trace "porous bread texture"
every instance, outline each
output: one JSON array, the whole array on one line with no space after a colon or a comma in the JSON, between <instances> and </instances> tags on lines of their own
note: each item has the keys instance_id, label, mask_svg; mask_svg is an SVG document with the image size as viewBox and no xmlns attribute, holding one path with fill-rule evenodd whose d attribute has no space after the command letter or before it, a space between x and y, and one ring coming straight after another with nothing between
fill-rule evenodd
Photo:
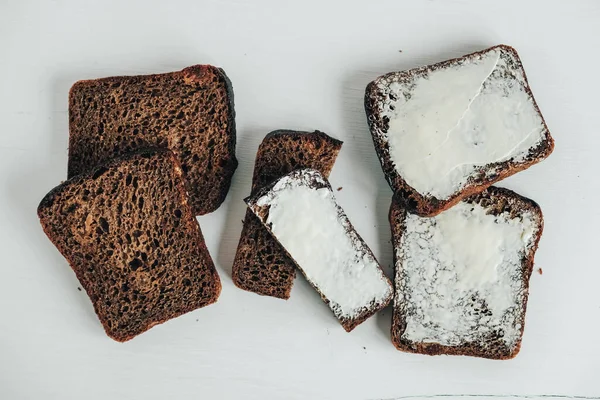
<instances>
[{"instance_id":1,"label":"porous bread texture","mask_svg":"<svg viewBox=\"0 0 600 400\"><path fill-rule=\"evenodd\" d=\"M526 75L519 57L515 49L505 45L500 45L491 48L432 65L401 72L393 72L379 77L367 86L365 94L365 109L374 144L387 181L398 199L402 201L409 210L422 216L434 216L456 204L467 197L480 192L494 183L525 169L541 161L550 155L554 147L554 142L536 103L528 83ZM522 157L514 157L503 161L476 166L475 171L470 174L465 184L450 195L444 198L439 198L433 195L421 193L407 183L405 179L397 169L391 157L390 144L387 137L390 121L387 115L390 108L390 103L396 100L397 93L390 89L394 85L404 85L410 88L410 83L422 78L427 78L431 73L449 68L456 67L480 58L493 51L498 51L506 68L494 70L494 79L511 79L509 87L518 87L531 102L541 122L543 139Z\"/></svg>"},{"instance_id":2,"label":"porous bread texture","mask_svg":"<svg viewBox=\"0 0 600 400\"><path fill-rule=\"evenodd\" d=\"M232 269L232 278L237 287L259 294L284 299L289 299L295 276L295 265L281 246L251 211L247 210L240 239ZM306 168L316 169L328 177L342 145L341 141L335 139L320 131L306 132L287 130L278 130L267 134L259 147L256 158L252 184L253 195L259 189L272 183L277 179L295 170Z\"/></svg>"},{"instance_id":3,"label":"porous bread texture","mask_svg":"<svg viewBox=\"0 0 600 400\"><path fill-rule=\"evenodd\" d=\"M393 201L389 213L394 249L395 279L396 294L393 307L392 342L399 350L430 355L448 354L473 356L494 359L506 359L515 357L519 351L524 328L530 278L535 254L543 229L543 218L541 210L536 203L509 190L492 186L480 193L466 199L454 208L445 212L458 212L457 208L464 208L465 218L472 213L479 212L478 218L491 218L495 223L523 229L525 243L518 253L508 255L509 249L500 249L502 260L489 281L472 281L480 278L479 272L463 270L443 254L457 254L451 246L445 249L440 246L448 246L450 238L441 237L442 244L432 245L440 233L437 220L444 214L431 218L424 218L408 212L401 202ZM487 232L478 232L476 227L466 223L462 229L476 229L455 239L469 241L469 234L486 235ZM408 229L407 222L410 218L412 226ZM494 265L485 262L485 267ZM472 249L482 252L486 249ZM473 264L464 267L474 268ZM473 244L465 241L466 246ZM415 225L415 220L422 222Z\"/></svg>"},{"instance_id":4,"label":"porous bread texture","mask_svg":"<svg viewBox=\"0 0 600 400\"><path fill-rule=\"evenodd\" d=\"M209 65L196 65L177 72L155 75L123 76L81 81L74 84L69 93L69 151L68 176L72 177L116 156L144 147L160 147L169 148L178 156L190 197L190 204L195 215L202 215L216 210L224 200L229 189L233 174L238 164L235 154L236 135L233 93L231 83L223 70Z\"/></svg>"},{"instance_id":5,"label":"porous bread texture","mask_svg":"<svg viewBox=\"0 0 600 400\"><path fill-rule=\"evenodd\" d=\"M66 259L89 296L96 312L108 336L118 341L126 341L160 323L216 301L221 291L221 283L205 244L200 228L189 206L180 165L172 152L165 149L147 149L122 156L66 181L47 194L38 207L38 215L45 233Z\"/></svg>"},{"instance_id":6,"label":"porous bread texture","mask_svg":"<svg viewBox=\"0 0 600 400\"><path fill-rule=\"evenodd\" d=\"M245 200L251 210L259 219L263 225L273 236L273 240L277 241L280 247L300 270L330 308L344 329L349 332L380 310L389 304L393 296L393 291L391 283L384 273L371 250L356 231L346 215L335 200L332 189L328 181L318 171L310 169L295 170L267 186L262 188ZM352 244L355 260L363 260L369 264L362 265L367 269L371 264L375 264L378 287L385 287L368 305L353 310L350 315L345 312L342 305L330 300L321 290L318 283L311 280L311 278L291 256L288 251L273 234L272 225L268 220L271 211L270 199L279 191L289 187L302 186L315 191L324 190L328 191L328 196L320 198L325 201L332 201L337 212L335 216L343 227L349 241ZM344 270L343 274L347 276L353 276L373 277L366 271ZM305 218L312 218L308 213ZM332 285L338 283L331 281ZM332 269L338 266L332 265ZM341 250L336 248L331 250Z\"/></svg>"}]
</instances>

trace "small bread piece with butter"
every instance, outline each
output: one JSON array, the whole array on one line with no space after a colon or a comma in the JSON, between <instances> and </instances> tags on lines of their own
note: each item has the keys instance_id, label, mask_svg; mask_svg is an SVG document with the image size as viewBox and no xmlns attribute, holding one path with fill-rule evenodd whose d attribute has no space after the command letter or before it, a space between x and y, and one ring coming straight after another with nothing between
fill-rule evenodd
<instances>
[{"instance_id":1,"label":"small bread piece with butter","mask_svg":"<svg viewBox=\"0 0 600 400\"><path fill-rule=\"evenodd\" d=\"M252 212L247 210L232 269L232 280L237 287L259 294L288 300L296 275L296 267L294 263ZM324 176L328 177L343 143L320 131L308 132L285 130L279 130L268 133L261 143L257 153L252 181L252 193L271 183L296 169L311 168L320 171Z\"/></svg>"},{"instance_id":2,"label":"small bread piece with butter","mask_svg":"<svg viewBox=\"0 0 600 400\"><path fill-rule=\"evenodd\" d=\"M433 216L500 180L525 169L545 159L553 151L554 143L530 89L523 67L516 50L508 46L500 45L485 50L429 66L383 75L367 85L365 96L365 109L376 150L387 180L396 195L411 211L423 216Z\"/></svg>"},{"instance_id":3,"label":"small bread piece with butter","mask_svg":"<svg viewBox=\"0 0 600 400\"><path fill-rule=\"evenodd\" d=\"M504 188L490 187L481 193L472 196L434 217L423 217L410 213L397 201L392 201L389 216L394 247L395 281L396 296L393 307L392 342L399 350L430 355L446 354L465 355L495 359L513 358L519 352L523 333L530 278L535 254L543 229L543 217L539 206L533 201Z\"/></svg>"},{"instance_id":4,"label":"small bread piece with butter","mask_svg":"<svg viewBox=\"0 0 600 400\"><path fill-rule=\"evenodd\" d=\"M393 289L390 281L385 275L370 249L356 231L335 199L331 186L321 173L312 169L301 169L284 176L245 200L251 210L283 247L290 257L329 306L344 328L348 332L387 305L392 299Z\"/></svg>"}]
</instances>

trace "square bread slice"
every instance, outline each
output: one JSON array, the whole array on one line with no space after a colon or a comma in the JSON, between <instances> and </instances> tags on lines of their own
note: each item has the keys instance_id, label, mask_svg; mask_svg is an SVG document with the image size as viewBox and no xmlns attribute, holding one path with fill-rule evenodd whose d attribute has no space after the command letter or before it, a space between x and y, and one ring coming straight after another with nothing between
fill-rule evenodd
<instances>
[{"instance_id":1,"label":"square bread slice","mask_svg":"<svg viewBox=\"0 0 600 400\"><path fill-rule=\"evenodd\" d=\"M543 217L539 206L533 201L506 189L491 187L481 193L468 198L451 208L434 217L423 217L410 213L396 201L392 202L389 218L392 229L394 251L396 295L393 308L392 341L399 350L432 355L442 354L467 355L495 359L507 359L516 356L520 348L524 325L530 278L535 254L543 229Z\"/></svg>"},{"instance_id":2,"label":"square bread slice","mask_svg":"<svg viewBox=\"0 0 600 400\"><path fill-rule=\"evenodd\" d=\"M346 215L336 201L329 183L317 170L303 169L294 171L259 191L254 195L246 199L247 204L294 261L298 267L332 310L346 331L350 331L390 302L394 293L391 283L384 273L372 252L351 224Z\"/></svg>"},{"instance_id":3,"label":"square bread slice","mask_svg":"<svg viewBox=\"0 0 600 400\"><path fill-rule=\"evenodd\" d=\"M522 64L516 51L509 46L502 45L429 66L385 75L368 84L365 95L365 108L375 147L387 180L397 197L402 199L410 210L422 216L433 216L471 195L479 192L494 183L545 159L553 151L554 143L530 89Z\"/></svg>"},{"instance_id":4,"label":"square bread slice","mask_svg":"<svg viewBox=\"0 0 600 400\"><path fill-rule=\"evenodd\" d=\"M200 228L189 206L181 168L174 154L167 149L147 149L114 159L83 174L70 179L49 192L39 205L38 214L45 233L67 260L92 301L95 310L108 336L118 341L126 341L156 325L182 314L215 302L221 292L221 283L205 244Z\"/></svg>"},{"instance_id":5,"label":"square bread slice","mask_svg":"<svg viewBox=\"0 0 600 400\"><path fill-rule=\"evenodd\" d=\"M223 70L209 65L195 65L176 72L154 75L122 76L76 82L69 92L69 149L68 176L72 177L116 156L145 147L167 147L176 154L181 164L194 215L202 215L216 210L224 200L229 189L233 174L238 164L235 154L236 139L234 101L231 83Z\"/></svg>"},{"instance_id":6,"label":"square bread slice","mask_svg":"<svg viewBox=\"0 0 600 400\"><path fill-rule=\"evenodd\" d=\"M295 264L254 214L247 210L232 270L233 283L240 288L259 294L285 299L289 299L295 276ZM287 130L278 130L267 134L259 147L256 158L252 186L252 194L294 170L306 168L317 169L323 176L328 177L342 145L341 141L335 139L322 132L316 131L312 133Z\"/></svg>"}]
</instances>

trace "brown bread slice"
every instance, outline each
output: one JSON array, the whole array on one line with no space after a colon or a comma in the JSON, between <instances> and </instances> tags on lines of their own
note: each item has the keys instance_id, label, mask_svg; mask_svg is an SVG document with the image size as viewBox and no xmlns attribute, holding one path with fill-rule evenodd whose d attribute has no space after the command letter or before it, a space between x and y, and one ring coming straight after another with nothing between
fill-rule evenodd
<instances>
[{"instance_id":1,"label":"brown bread slice","mask_svg":"<svg viewBox=\"0 0 600 400\"><path fill-rule=\"evenodd\" d=\"M386 178L397 198L402 199L410 210L423 216L433 216L498 181L534 165L549 156L554 147L554 142L532 94L521 62L516 50L509 46L502 45L432 65L401 72L393 72L379 77L367 86L365 96L365 108L374 144ZM500 151L499 143L509 147L518 141L518 135L539 140L529 142L526 138L506 153ZM418 92L416 88L425 88L431 86ZM495 59L496 64L487 64Z\"/></svg>"},{"instance_id":2,"label":"brown bread slice","mask_svg":"<svg viewBox=\"0 0 600 400\"><path fill-rule=\"evenodd\" d=\"M509 190L492 186L482 192L467 199L435 217L421 217L410 213L396 201L392 202L389 217L394 248L395 278L396 295L394 300L392 330L392 342L399 350L430 355L464 355L496 359L514 358L519 351L524 328L530 278L534 262L534 257L543 229L542 211L536 203ZM503 242L497 241L493 229L501 229ZM460 258L461 246L468 251L469 258ZM488 258L490 248L499 250ZM480 221L484 221L488 229L481 229ZM448 224L457 220L457 225ZM451 212L456 219L450 219Z\"/></svg>"},{"instance_id":3,"label":"brown bread slice","mask_svg":"<svg viewBox=\"0 0 600 400\"><path fill-rule=\"evenodd\" d=\"M329 307L345 330L349 332L388 304L394 295L392 286L372 252L354 228L334 197L332 188L326 178L316 170L308 169L296 170L261 189L245 200L251 210L282 247Z\"/></svg>"},{"instance_id":4,"label":"brown bread slice","mask_svg":"<svg viewBox=\"0 0 600 400\"><path fill-rule=\"evenodd\" d=\"M45 233L67 260L92 301L96 313L109 336L118 341L126 341L160 323L216 301L221 291L221 283L205 244L200 228L189 206L181 168L174 154L167 149L147 149L119 157L88 172L70 179L48 193L38 206L38 214Z\"/></svg>"},{"instance_id":5,"label":"brown bread slice","mask_svg":"<svg viewBox=\"0 0 600 400\"><path fill-rule=\"evenodd\" d=\"M195 215L202 215L216 210L224 200L229 189L232 177L238 163L235 154L236 139L234 101L231 83L223 70L209 65L196 65L177 72L153 75L111 77L102 79L80 81L74 84L69 93L69 126L70 130L68 176L73 177L113 157L146 147L165 147L171 149L178 157L181 164L190 198L190 204Z\"/></svg>"},{"instance_id":6,"label":"brown bread slice","mask_svg":"<svg viewBox=\"0 0 600 400\"><path fill-rule=\"evenodd\" d=\"M235 285L242 289L264 295L285 299L289 298L295 275L295 264L252 212L247 210L241 235L232 269L232 277ZM258 148L252 183L252 195L259 189L272 183L277 179L297 169L308 168L319 170L324 176L328 177L342 145L341 141L332 138L323 132L317 131L311 133L287 130L279 130L268 133Z\"/></svg>"}]
</instances>

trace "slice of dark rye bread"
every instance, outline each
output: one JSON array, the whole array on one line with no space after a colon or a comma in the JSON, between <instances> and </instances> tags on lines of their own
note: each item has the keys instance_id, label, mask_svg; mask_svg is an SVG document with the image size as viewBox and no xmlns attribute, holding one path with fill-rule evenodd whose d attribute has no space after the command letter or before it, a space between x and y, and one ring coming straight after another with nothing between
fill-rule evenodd
<instances>
[{"instance_id":1,"label":"slice of dark rye bread","mask_svg":"<svg viewBox=\"0 0 600 400\"><path fill-rule=\"evenodd\" d=\"M146 147L165 147L171 149L178 157L181 164L190 198L190 204L195 215L202 215L216 210L224 200L229 189L233 174L238 164L235 154L236 136L233 90L230 81L222 69L208 65L195 65L176 72L155 75L123 76L81 81L74 84L69 93L69 150L68 177L75 176L113 157Z\"/></svg>"},{"instance_id":2,"label":"slice of dark rye bread","mask_svg":"<svg viewBox=\"0 0 600 400\"><path fill-rule=\"evenodd\" d=\"M189 206L180 165L174 153L165 149L146 149L116 158L81 175L71 178L48 193L38 206L38 214L45 233L67 260L92 301L95 310L108 336L118 341L126 341L156 325L182 314L215 302L221 292L221 283L205 244L200 228Z\"/></svg>"},{"instance_id":3,"label":"slice of dark rye bread","mask_svg":"<svg viewBox=\"0 0 600 400\"><path fill-rule=\"evenodd\" d=\"M322 174L312 169L296 170L261 189L245 200L250 209L273 236L330 308L345 330L350 331L388 304L394 295L392 286L372 252L354 228L346 215L336 201L330 184Z\"/></svg>"},{"instance_id":4,"label":"slice of dark rye bread","mask_svg":"<svg viewBox=\"0 0 600 400\"><path fill-rule=\"evenodd\" d=\"M251 211L247 210L240 239L232 269L233 282L240 288L259 294L285 299L289 299L295 276L295 265L281 246ZM320 131L306 132L287 130L277 130L266 135L259 147L256 158L252 183L252 195L259 189L272 183L277 179L297 169L310 168L320 171L324 176L328 177L342 145L341 141L335 139Z\"/></svg>"},{"instance_id":5,"label":"slice of dark rye bread","mask_svg":"<svg viewBox=\"0 0 600 400\"><path fill-rule=\"evenodd\" d=\"M393 72L379 77L367 86L365 96L365 108L375 147L387 180L397 197L402 199L412 211L424 216L433 216L471 195L479 192L496 182L542 161L553 151L554 143L530 89L522 64L515 49L504 44L432 65L401 72ZM503 153L498 143L508 147L515 145L508 153ZM519 142L522 135L526 138Z\"/></svg>"},{"instance_id":6,"label":"slice of dark rye bread","mask_svg":"<svg viewBox=\"0 0 600 400\"><path fill-rule=\"evenodd\" d=\"M536 203L509 190L492 186L435 217L421 217L410 213L397 201L392 201L389 217L394 248L395 278L396 295L393 308L392 342L399 350L430 355L464 355L496 359L508 359L516 356L520 349L524 326L530 279L536 250L543 231L543 218L541 210ZM467 258L460 257L461 251L467 251ZM484 223L488 229L480 229Z\"/></svg>"}]
</instances>

